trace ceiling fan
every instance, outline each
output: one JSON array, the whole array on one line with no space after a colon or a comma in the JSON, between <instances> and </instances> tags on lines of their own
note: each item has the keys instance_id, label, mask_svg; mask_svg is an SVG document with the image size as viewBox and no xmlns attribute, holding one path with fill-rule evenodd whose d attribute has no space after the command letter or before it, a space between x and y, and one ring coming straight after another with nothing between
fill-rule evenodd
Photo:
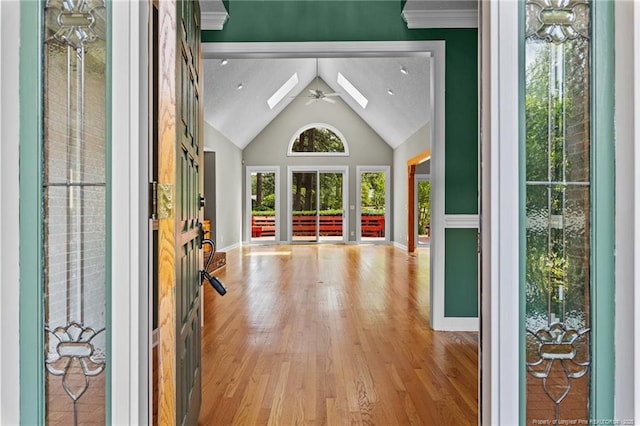
<instances>
[{"instance_id":1,"label":"ceiling fan","mask_svg":"<svg viewBox=\"0 0 640 426\"><path fill-rule=\"evenodd\" d=\"M316 75L315 79L316 85L316 89L309 89L310 94L303 96L310 98L305 105L309 105L316 102L321 100L330 103L335 104L335 100L330 98L335 97L342 95L337 92L330 93L326 93L318 87L318 81L319 77L318 66L318 58L316 58Z\"/></svg>"}]
</instances>

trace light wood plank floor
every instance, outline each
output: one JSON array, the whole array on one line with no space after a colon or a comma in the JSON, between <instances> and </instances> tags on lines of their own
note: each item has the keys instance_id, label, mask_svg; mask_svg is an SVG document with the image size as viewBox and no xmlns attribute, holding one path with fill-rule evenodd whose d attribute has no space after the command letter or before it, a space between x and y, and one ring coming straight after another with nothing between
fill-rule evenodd
<instances>
[{"instance_id":1,"label":"light wood plank floor","mask_svg":"<svg viewBox=\"0 0 640 426\"><path fill-rule=\"evenodd\" d=\"M421 248L415 257L391 246L298 245L294 246L250 246L227 253L227 267L215 272L227 288L228 294L221 298L208 285L204 289L205 300L202 357L203 403L198 423L205 425L288 425L299 424L454 425L477 424L478 404L478 333L433 332L429 326L429 250Z\"/></svg>"}]
</instances>

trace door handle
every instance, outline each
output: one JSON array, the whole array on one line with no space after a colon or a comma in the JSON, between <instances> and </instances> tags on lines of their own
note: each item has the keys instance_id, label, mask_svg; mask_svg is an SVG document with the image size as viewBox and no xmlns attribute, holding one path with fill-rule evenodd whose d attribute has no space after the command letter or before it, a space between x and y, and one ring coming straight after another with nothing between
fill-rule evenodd
<instances>
[{"instance_id":1,"label":"door handle","mask_svg":"<svg viewBox=\"0 0 640 426\"><path fill-rule=\"evenodd\" d=\"M201 285L205 280L209 282L214 289L222 296L226 295L227 290L219 279L212 275L208 273L209 267L213 259L215 252L215 243L210 239L201 239L201 244L199 245L207 244L211 246L211 249L209 257L204 269L200 271L201 275Z\"/></svg>"}]
</instances>

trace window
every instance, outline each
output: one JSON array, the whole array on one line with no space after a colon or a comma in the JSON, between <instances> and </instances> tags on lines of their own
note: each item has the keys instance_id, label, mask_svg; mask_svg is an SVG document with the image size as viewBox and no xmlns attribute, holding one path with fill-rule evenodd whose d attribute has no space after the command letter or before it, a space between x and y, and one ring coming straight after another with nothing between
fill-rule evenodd
<instances>
[{"instance_id":1,"label":"window","mask_svg":"<svg viewBox=\"0 0 640 426\"><path fill-rule=\"evenodd\" d=\"M297 130L289 144L288 156L349 156L349 151L344 136L335 128L326 124L315 123Z\"/></svg>"}]
</instances>

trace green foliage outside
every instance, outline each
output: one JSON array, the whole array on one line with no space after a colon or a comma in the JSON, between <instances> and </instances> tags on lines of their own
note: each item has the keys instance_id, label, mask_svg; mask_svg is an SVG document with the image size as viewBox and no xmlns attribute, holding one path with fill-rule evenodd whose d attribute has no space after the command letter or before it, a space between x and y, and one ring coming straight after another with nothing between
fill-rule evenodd
<instances>
[{"instance_id":1,"label":"green foliage outside","mask_svg":"<svg viewBox=\"0 0 640 426\"><path fill-rule=\"evenodd\" d=\"M304 131L297 137L292 146L292 152L345 152L343 141L332 131L325 128L311 128Z\"/></svg>"},{"instance_id":2,"label":"green foliage outside","mask_svg":"<svg viewBox=\"0 0 640 426\"><path fill-rule=\"evenodd\" d=\"M589 238L587 225L589 218L589 188L553 183L567 181L589 181L589 92L589 74L585 67L588 63L588 41L574 40L558 45L540 42L528 42L525 102L525 119L526 179L527 183L526 196L526 309L528 318L541 318L545 321L553 315L560 322L572 317L581 319L588 310L588 282Z\"/></svg>"},{"instance_id":3,"label":"green foliage outside","mask_svg":"<svg viewBox=\"0 0 640 426\"><path fill-rule=\"evenodd\" d=\"M384 211L385 203L385 174L382 172L367 172L361 174L361 205L363 212L373 209Z\"/></svg>"},{"instance_id":4,"label":"green foliage outside","mask_svg":"<svg viewBox=\"0 0 640 426\"><path fill-rule=\"evenodd\" d=\"M431 193L429 181L424 181L422 182L418 182L418 231L419 235L428 235L428 229L430 226L431 215L430 204L430 197Z\"/></svg>"},{"instance_id":5,"label":"green foliage outside","mask_svg":"<svg viewBox=\"0 0 640 426\"><path fill-rule=\"evenodd\" d=\"M252 195L252 208L256 211L265 211L274 210L275 206L275 173L271 172L267 173L254 173L251 175Z\"/></svg>"}]
</instances>

